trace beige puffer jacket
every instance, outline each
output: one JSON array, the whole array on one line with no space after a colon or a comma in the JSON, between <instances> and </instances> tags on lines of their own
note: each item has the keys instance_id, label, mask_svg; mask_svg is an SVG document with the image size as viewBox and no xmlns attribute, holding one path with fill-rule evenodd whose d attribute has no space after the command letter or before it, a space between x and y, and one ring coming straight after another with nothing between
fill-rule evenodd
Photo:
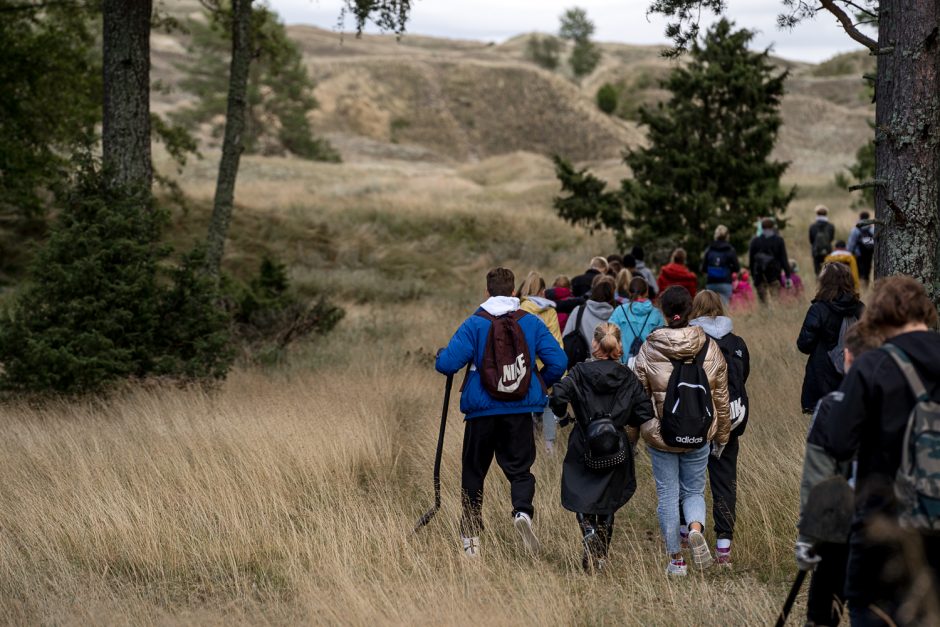
<instances>
[{"instance_id":1,"label":"beige puffer jacket","mask_svg":"<svg viewBox=\"0 0 940 627\"><path fill-rule=\"evenodd\" d=\"M707 341L709 345L703 366L710 385L714 409L713 414L714 418L708 434L708 441L714 440L723 445L728 443L730 431L730 407L727 376L727 366L719 347L700 327L687 327L677 329L663 328L653 331L641 348L636 361L636 375L647 392L651 396L655 417L642 426L642 436L651 447L668 452L686 452L688 450L666 446L660 434L660 424L667 385L673 369L671 360L691 360L697 355Z\"/></svg>"}]
</instances>

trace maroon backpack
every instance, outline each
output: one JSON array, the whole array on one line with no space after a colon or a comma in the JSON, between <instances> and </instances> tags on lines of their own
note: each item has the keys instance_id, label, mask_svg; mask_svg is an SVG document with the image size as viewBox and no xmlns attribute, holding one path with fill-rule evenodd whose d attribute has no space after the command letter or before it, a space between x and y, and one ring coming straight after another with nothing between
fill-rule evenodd
<instances>
[{"instance_id":1,"label":"maroon backpack","mask_svg":"<svg viewBox=\"0 0 940 627\"><path fill-rule=\"evenodd\" d=\"M475 314L491 322L483 355L483 361L479 368L482 385L490 396L499 401L518 401L527 397L534 367L531 361L529 347L518 321L528 313L520 310L497 317L482 310Z\"/></svg>"}]
</instances>

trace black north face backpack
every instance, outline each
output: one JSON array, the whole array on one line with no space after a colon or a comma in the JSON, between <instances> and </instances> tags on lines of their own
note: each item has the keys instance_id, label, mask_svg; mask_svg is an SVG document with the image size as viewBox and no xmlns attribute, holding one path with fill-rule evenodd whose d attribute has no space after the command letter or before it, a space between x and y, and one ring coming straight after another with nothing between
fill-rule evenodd
<instances>
[{"instance_id":1,"label":"black north face backpack","mask_svg":"<svg viewBox=\"0 0 940 627\"><path fill-rule=\"evenodd\" d=\"M693 359L687 362L672 360L673 368L667 387L660 427L662 437L666 446L688 449L698 449L706 445L708 433L713 420L711 390L703 365L711 340L707 339L703 347Z\"/></svg>"}]
</instances>

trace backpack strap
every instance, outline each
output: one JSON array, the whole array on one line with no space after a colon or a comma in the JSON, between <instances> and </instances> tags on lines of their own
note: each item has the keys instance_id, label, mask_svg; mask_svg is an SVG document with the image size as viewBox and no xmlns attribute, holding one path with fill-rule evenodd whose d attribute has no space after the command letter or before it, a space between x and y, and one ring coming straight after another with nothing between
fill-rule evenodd
<instances>
[{"instance_id":1,"label":"backpack strap","mask_svg":"<svg viewBox=\"0 0 940 627\"><path fill-rule=\"evenodd\" d=\"M624 315L625 321L635 337L639 335L636 332L633 328L628 315L627 310L624 310L624 306L622 303L619 308L624 311ZM630 310L632 312L632 306Z\"/></svg>"},{"instance_id":2,"label":"backpack strap","mask_svg":"<svg viewBox=\"0 0 940 627\"><path fill-rule=\"evenodd\" d=\"M713 340L706 335L706 340L700 350L696 355L694 359L695 364L704 368L704 364L710 345Z\"/></svg>"},{"instance_id":3,"label":"backpack strap","mask_svg":"<svg viewBox=\"0 0 940 627\"><path fill-rule=\"evenodd\" d=\"M584 339L590 343L590 341L585 337L581 331L581 329L584 312L586 308L587 300L581 305L579 307L578 314L576 317L576 329L577 333L581 334Z\"/></svg>"},{"instance_id":4,"label":"backpack strap","mask_svg":"<svg viewBox=\"0 0 940 627\"><path fill-rule=\"evenodd\" d=\"M886 351L891 356L906 379L909 386L915 397L918 402L928 402L931 398L908 355L898 347L889 343L882 346L882 349Z\"/></svg>"}]
</instances>

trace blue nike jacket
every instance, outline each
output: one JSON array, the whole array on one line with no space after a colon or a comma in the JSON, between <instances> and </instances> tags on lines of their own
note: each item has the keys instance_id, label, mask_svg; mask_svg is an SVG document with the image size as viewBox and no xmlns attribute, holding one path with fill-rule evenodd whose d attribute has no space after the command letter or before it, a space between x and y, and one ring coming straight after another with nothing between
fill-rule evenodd
<instances>
[{"instance_id":1,"label":"blue nike jacket","mask_svg":"<svg viewBox=\"0 0 940 627\"><path fill-rule=\"evenodd\" d=\"M461 396L460 408L467 420L490 415L529 413L542 413L549 399L534 372L526 399L510 402L495 400L487 393L482 384L478 369L481 364L491 323L483 317L473 315L464 322L437 357L436 368L441 374L454 375L471 363L471 368ZM567 357L558 342L538 316L529 314L522 317L519 322L530 351L530 363L534 364L537 357L545 365L540 372L545 385L549 387L562 378L567 366ZM483 304L493 315L500 315L488 306L495 298Z\"/></svg>"}]
</instances>

